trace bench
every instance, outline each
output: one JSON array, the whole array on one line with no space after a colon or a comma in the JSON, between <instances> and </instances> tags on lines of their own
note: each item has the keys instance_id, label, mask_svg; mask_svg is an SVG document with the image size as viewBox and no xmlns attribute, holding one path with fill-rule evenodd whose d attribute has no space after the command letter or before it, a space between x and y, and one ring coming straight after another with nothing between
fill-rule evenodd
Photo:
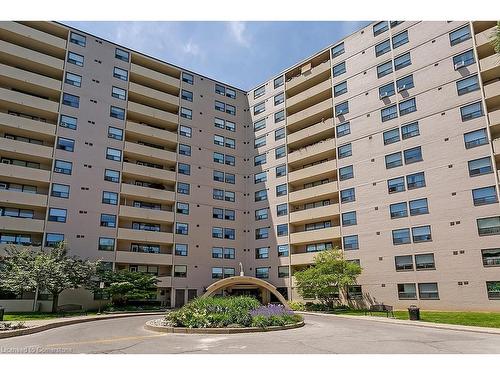
<instances>
[{"instance_id":1,"label":"bench","mask_svg":"<svg viewBox=\"0 0 500 375\"><path fill-rule=\"evenodd\" d=\"M370 315L375 312L385 312L388 318L390 314L394 319L394 317L393 306L391 306L383 304L378 304L374 305L371 305L369 309L365 311L365 315L369 314Z\"/></svg>"},{"instance_id":2,"label":"bench","mask_svg":"<svg viewBox=\"0 0 500 375\"><path fill-rule=\"evenodd\" d=\"M82 305L74 304L65 304L67 305L62 305L58 306L57 311L57 312L63 316L65 316L69 313L79 313L82 315L87 315L87 311L85 309L84 310Z\"/></svg>"}]
</instances>

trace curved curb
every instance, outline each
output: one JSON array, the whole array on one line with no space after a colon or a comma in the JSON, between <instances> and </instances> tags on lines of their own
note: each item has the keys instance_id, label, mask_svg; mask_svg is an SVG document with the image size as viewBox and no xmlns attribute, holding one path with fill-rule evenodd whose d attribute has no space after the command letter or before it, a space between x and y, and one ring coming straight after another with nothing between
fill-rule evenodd
<instances>
[{"instance_id":1,"label":"curved curb","mask_svg":"<svg viewBox=\"0 0 500 375\"><path fill-rule=\"evenodd\" d=\"M157 326L152 324L149 320L144 326L145 329L157 332L166 333L196 334L226 334L249 333L266 332L286 330L299 328L305 325L304 320L298 323L282 326L274 326L265 328L253 327L231 328L197 328L175 327Z\"/></svg>"},{"instance_id":2,"label":"curved curb","mask_svg":"<svg viewBox=\"0 0 500 375\"><path fill-rule=\"evenodd\" d=\"M0 340L2 339L28 335L52 329L64 326L88 322L121 318L155 315L163 315L156 313L139 313L137 314L124 314L109 316L111 315L104 315L96 316L88 318L77 319L65 321L61 321L50 323L40 325L16 330L6 331L0 331Z\"/></svg>"}]
</instances>

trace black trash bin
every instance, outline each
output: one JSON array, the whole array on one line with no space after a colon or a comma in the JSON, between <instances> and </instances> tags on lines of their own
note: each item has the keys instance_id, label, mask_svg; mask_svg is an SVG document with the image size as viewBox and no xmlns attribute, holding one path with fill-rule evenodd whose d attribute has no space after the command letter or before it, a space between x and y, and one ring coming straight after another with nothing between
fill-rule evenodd
<instances>
[{"instance_id":1,"label":"black trash bin","mask_svg":"<svg viewBox=\"0 0 500 375\"><path fill-rule=\"evenodd\" d=\"M1 306L0 307L0 321L3 321L5 309Z\"/></svg>"},{"instance_id":2,"label":"black trash bin","mask_svg":"<svg viewBox=\"0 0 500 375\"><path fill-rule=\"evenodd\" d=\"M408 309L409 315L409 319L412 320L420 320L420 309L415 305L411 305Z\"/></svg>"}]
</instances>

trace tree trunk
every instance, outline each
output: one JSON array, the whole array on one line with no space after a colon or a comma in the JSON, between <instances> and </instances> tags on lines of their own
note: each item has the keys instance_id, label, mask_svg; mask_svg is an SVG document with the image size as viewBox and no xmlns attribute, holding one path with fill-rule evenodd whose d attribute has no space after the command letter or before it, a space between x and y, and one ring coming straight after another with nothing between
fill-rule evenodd
<instances>
[{"instance_id":1,"label":"tree trunk","mask_svg":"<svg viewBox=\"0 0 500 375\"><path fill-rule=\"evenodd\" d=\"M53 298L52 307L52 313L56 313L57 311L58 303L59 293L52 293Z\"/></svg>"},{"instance_id":2,"label":"tree trunk","mask_svg":"<svg viewBox=\"0 0 500 375\"><path fill-rule=\"evenodd\" d=\"M37 304L38 300L39 288L37 284L34 297L33 308L33 312L36 312L37 310Z\"/></svg>"}]
</instances>

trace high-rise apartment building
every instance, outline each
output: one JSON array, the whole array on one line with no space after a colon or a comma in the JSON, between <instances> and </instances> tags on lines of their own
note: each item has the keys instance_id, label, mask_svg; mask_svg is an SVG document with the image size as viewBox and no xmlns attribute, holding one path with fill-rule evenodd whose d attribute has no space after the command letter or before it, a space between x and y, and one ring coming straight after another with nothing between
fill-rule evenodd
<instances>
[{"instance_id":1,"label":"high-rise apartment building","mask_svg":"<svg viewBox=\"0 0 500 375\"><path fill-rule=\"evenodd\" d=\"M293 273L311 264L317 252L337 246L343 249L346 258L363 266L358 285L350 286L348 297L353 304L383 302L402 309L413 303L430 310L500 310L500 210L499 199L500 141L500 59L489 43L496 22L415 22L381 21L369 25L282 72L247 92L55 22L0 22L0 238L1 246L51 246L65 240L71 252L84 258L101 259L111 268L154 273L159 277L157 298L168 306L180 306L201 293L214 281L239 274L240 262L246 274L267 280L289 299L301 299L294 287ZM82 290L63 293L60 303L77 302L91 307L99 297ZM17 310L31 305L31 293L17 296L0 292L0 303Z\"/></svg>"}]
</instances>

